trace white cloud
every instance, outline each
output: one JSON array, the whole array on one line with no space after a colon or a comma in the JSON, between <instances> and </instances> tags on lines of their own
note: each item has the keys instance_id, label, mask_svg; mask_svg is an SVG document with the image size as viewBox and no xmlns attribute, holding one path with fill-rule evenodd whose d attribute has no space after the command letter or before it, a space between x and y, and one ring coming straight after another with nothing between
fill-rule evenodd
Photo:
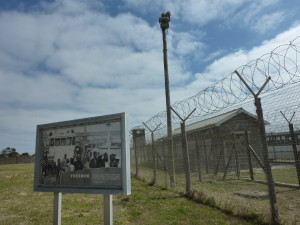
<instances>
[{"instance_id":1,"label":"white cloud","mask_svg":"<svg viewBox=\"0 0 300 225\"><path fill-rule=\"evenodd\" d=\"M18 130L27 133L31 140L37 124L126 111L132 116L131 125L135 125L137 121L144 121L160 110L164 109L164 84L163 61L161 32L158 26L152 27L145 21L129 13L112 16L102 12L95 12L88 7L82 7L82 1L71 1L67 3L63 1L56 1L50 4L45 4L41 7L47 12L1 12L0 17L0 84L1 130L12 134L8 139L8 135L0 140L3 145L12 146L21 145L13 136L24 138L24 134L14 133ZM185 68L184 62L179 57L172 53L169 58L171 85L176 86L188 79L191 75ZM182 39L192 40L192 36L182 33ZM34 151L32 142L30 150L28 146L21 151ZM176 48L184 54L186 46ZM180 41L185 41L177 39L173 44L177 46ZM192 44L197 46L195 39ZM170 40L170 47L173 47Z\"/></svg>"},{"instance_id":2,"label":"white cloud","mask_svg":"<svg viewBox=\"0 0 300 225\"><path fill-rule=\"evenodd\" d=\"M205 45L199 41L200 40L193 35L185 32L176 32L170 31L170 38L169 38L171 42L173 47L172 51L172 55L180 56L184 56L195 57L195 55L200 54L197 52L201 52L205 47Z\"/></svg>"},{"instance_id":3,"label":"white cloud","mask_svg":"<svg viewBox=\"0 0 300 225\"><path fill-rule=\"evenodd\" d=\"M247 1L246 7L244 7L236 12L234 16L235 22L239 22L243 21L245 25L246 24L249 25L253 23L253 21L254 21L258 20L256 19L264 15L264 10L265 10L272 6L277 4L280 1L278 0L265 0L261 1L257 0L258 1Z\"/></svg>"},{"instance_id":4,"label":"white cloud","mask_svg":"<svg viewBox=\"0 0 300 225\"><path fill-rule=\"evenodd\" d=\"M232 14L235 10L246 2L246 0L219 0L215 1L203 0L189 0L185 1L175 0L168 0L164 1L154 0L149 1L123 0L123 1L127 6L129 8L133 8L143 13L156 12L160 12L171 11L171 18L187 22L199 26L204 25L212 21L225 19L228 15Z\"/></svg>"},{"instance_id":5,"label":"white cloud","mask_svg":"<svg viewBox=\"0 0 300 225\"><path fill-rule=\"evenodd\" d=\"M148 83L154 86L160 85L161 81L158 77L163 73L162 56L162 49L161 34L158 28L151 27L144 21L130 14L123 14L113 17L103 14L86 13L75 18L60 14L32 15L19 13L15 14L4 14L0 23L0 31L4 34L0 46L6 54L1 55L6 61L4 67L19 68L20 71L28 70L39 65L45 66L49 70L53 70L67 77L74 82L82 86L88 85L115 86L129 86L142 87ZM176 57L170 57L170 65L174 64L176 71L173 75L172 82L176 83L182 81L184 73L178 66L178 62ZM191 43L194 47L199 44L195 41ZM22 27L22 29L12 29L9 27ZM178 51L184 51L182 46ZM20 64L16 67L16 61Z\"/></svg>"},{"instance_id":6,"label":"white cloud","mask_svg":"<svg viewBox=\"0 0 300 225\"><path fill-rule=\"evenodd\" d=\"M213 52L208 55L204 60L204 62L208 62L214 59L215 59L221 55L225 53L225 50L219 50L214 52Z\"/></svg>"},{"instance_id":7,"label":"white cloud","mask_svg":"<svg viewBox=\"0 0 300 225\"><path fill-rule=\"evenodd\" d=\"M42 107L62 107L71 106L72 100L72 95L75 94L76 89L67 82L63 77L50 75L51 74L41 74L30 76L25 76L22 74L12 73L8 72L4 73L0 70L0 80L1 84L0 95L0 105L4 106L7 105L13 104L20 108L27 107L41 108Z\"/></svg>"},{"instance_id":8,"label":"white cloud","mask_svg":"<svg viewBox=\"0 0 300 225\"><path fill-rule=\"evenodd\" d=\"M46 12L51 13L55 12L61 14L72 16L83 14L90 11L99 11L104 10L105 6L101 1L95 0L89 0L85 1L77 0L70 0L66 1L62 0L56 0L52 2L41 1L40 3L40 7L44 10L46 10Z\"/></svg>"},{"instance_id":9,"label":"white cloud","mask_svg":"<svg viewBox=\"0 0 300 225\"><path fill-rule=\"evenodd\" d=\"M263 34L269 31L274 29L278 26L284 21L285 17L285 13L283 12L274 12L274 13L263 15L252 27L252 29L258 32Z\"/></svg>"},{"instance_id":10,"label":"white cloud","mask_svg":"<svg viewBox=\"0 0 300 225\"><path fill-rule=\"evenodd\" d=\"M279 25L285 19L283 11L279 12L265 13L265 11L279 2L279 0L218 0L214 1L206 0L189 0L185 1L175 0L168 0L164 1L156 0L147 1L127 0L122 0L128 8L132 8L145 14L148 13L153 13L171 11L171 18L179 21L183 21L196 26L203 26L215 21L217 21L222 24L232 26L237 24L241 27L251 28L255 31L262 33L267 31ZM272 20L274 19L279 19L277 23Z\"/></svg>"},{"instance_id":11,"label":"white cloud","mask_svg":"<svg viewBox=\"0 0 300 225\"><path fill-rule=\"evenodd\" d=\"M248 51L241 49L220 58L216 60L208 66L204 72L195 74L196 80L188 85L190 88L196 91L196 87L204 87L196 92L202 91L206 87L215 82L220 80L240 67L267 54L271 53L274 49L283 44L287 44L299 35L300 31L300 26L295 26L271 39L272 40L265 41L258 46L254 47ZM294 51L291 51L292 53L287 52L281 53L287 53L286 62L293 63L295 68L295 63L299 63L295 55L293 54ZM255 82L263 84L265 80L263 76L256 78L260 79ZM283 63L282 58L280 62ZM272 70L271 66L269 69Z\"/></svg>"}]
</instances>

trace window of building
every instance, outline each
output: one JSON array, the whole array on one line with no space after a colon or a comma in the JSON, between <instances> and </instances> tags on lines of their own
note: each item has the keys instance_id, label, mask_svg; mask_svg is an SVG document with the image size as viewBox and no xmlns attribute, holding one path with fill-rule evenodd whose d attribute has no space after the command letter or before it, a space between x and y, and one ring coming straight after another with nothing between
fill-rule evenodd
<instances>
[{"instance_id":1,"label":"window of building","mask_svg":"<svg viewBox=\"0 0 300 225\"><path fill-rule=\"evenodd\" d=\"M72 138L70 137L69 136L66 140L66 145L71 145L72 142Z\"/></svg>"},{"instance_id":2,"label":"window of building","mask_svg":"<svg viewBox=\"0 0 300 225\"><path fill-rule=\"evenodd\" d=\"M55 140L55 146L60 146L61 142L60 144L60 140L61 139L57 138Z\"/></svg>"},{"instance_id":3,"label":"window of building","mask_svg":"<svg viewBox=\"0 0 300 225\"><path fill-rule=\"evenodd\" d=\"M66 144L66 138L61 138L61 146L65 146Z\"/></svg>"},{"instance_id":4,"label":"window of building","mask_svg":"<svg viewBox=\"0 0 300 225\"><path fill-rule=\"evenodd\" d=\"M276 141L280 141L280 136L276 136Z\"/></svg>"},{"instance_id":5,"label":"window of building","mask_svg":"<svg viewBox=\"0 0 300 225\"><path fill-rule=\"evenodd\" d=\"M54 140L53 137L50 141L50 146L54 146Z\"/></svg>"}]
</instances>

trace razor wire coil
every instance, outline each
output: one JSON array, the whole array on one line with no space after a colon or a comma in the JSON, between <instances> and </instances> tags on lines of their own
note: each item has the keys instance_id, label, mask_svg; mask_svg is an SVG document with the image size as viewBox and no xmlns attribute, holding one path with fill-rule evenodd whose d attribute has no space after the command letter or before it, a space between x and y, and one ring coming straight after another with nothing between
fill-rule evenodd
<instances>
[{"instance_id":1,"label":"razor wire coil","mask_svg":"<svg viewBox=\"0 0 300 225\"><path fill-rule=\"evenodd\" d=\"M279 89L285 86L297 83L300 81L299 61L300 47L300 36L299 36L287 44L280 45L272 51L236 69L245 81L254 92L257 92L269 76L271 79L261 93L262 94ZM191 115L190 119L204 116L219 111L236 104L244 101L252 97L252 93L247 89L243 83L235 73L236 72L231 72L222 79L212 84L195 95L174 103L171 107L183 117L186 117L193 109L197 110ZM148 127L153 128L160 124L161 124L159 130L166 128L167 122L166 111L162 111L155 115L145 122ZM173 123L177 123L181 120L172 114L172 119ZM144 128L144 124L142 124L134 128Z\"/></svg>"}]
</instances>

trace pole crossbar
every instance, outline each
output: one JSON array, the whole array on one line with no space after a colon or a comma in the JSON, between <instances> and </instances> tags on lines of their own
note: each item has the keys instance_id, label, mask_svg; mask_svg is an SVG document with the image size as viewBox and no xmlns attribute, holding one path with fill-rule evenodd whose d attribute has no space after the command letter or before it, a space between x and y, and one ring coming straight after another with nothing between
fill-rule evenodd
<instances>
[{"instance_id":1,"label":"pole crossbar","mask_svg":"<svg viewBox=\"0 0 300 225\"><path fill-rule=\"evenodd\" d=\"M237 70L233 71L236 73L239 78L247 88L252 94L255 98L257 98L268 83L271 79L270 75L256 94L254 92L244 79Z\"/></svg>"},{"instance_id":2,"label":"pole crossbar","mask_svg":"<svg viewBox=\"0 0 300 225\"><path fill-rule=\"evenodd\" d=\"M195 112L196 108L195 108L189 113L187 117L186 116L184 120L181 116L180 116L178 112L175 111L177 110L175 110L171 107L170 107L173 112L179 117L182 122L184 122Z\"/></svg>"},{"instance_id":3,"label":"pole crossbar","mask_svg":"<svg viewBox=\"0 0 300 225\"><path fill-rule=\"evenodd\" d=\"M153 133L160 127L161 123L156 126L153 130L151 129L143 122L144 126L152 133Z\"/></svg>"},{"instance_id":4,"label":"pole crossbar","mask_svg":"<svg viewBox=\"0 0 300 225\"><path fill-rule=\"evenodd\" d=\"M288 120L284 113L281 111L280 112L281 114L290 125L291 123L291 122L295 114L295 111L293 114L290 120Z\"/></svg>"}]
</instances>

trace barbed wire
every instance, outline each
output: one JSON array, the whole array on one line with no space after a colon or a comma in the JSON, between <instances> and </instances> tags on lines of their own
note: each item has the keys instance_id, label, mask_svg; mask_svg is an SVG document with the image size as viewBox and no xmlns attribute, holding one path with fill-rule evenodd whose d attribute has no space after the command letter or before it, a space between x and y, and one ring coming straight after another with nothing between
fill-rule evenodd
<instances>
[{"instance_id":1,"label":"barbed wire","mask_svg":"<svg viewBox=\"0 0 300 225\"><path fill-rule=\"evenodd\" d=\"M279 89L288 85L294 84L300 81L299 61L300 45L300 35L288 43L279 46L269 53L263 55L255 60L251 61L245 65L239 67L236 70L246 82L254 93L258 91L269 76L271 79L261 92L262 94ZM209 86L195 95L183 100L175 102L172 107L177 113L183 117L185 117L195 109L195 112L191 115L190 119L205 116L242 102L252 97L253 96L238 77L235 72L232 72L220 80L214 83ZM160 129L164 129L167 123L166 116L166 111L162 111L149 119L145 124L152 129L161 123ZM174 124L180 122L178 117L172 115L172 120ZM143 124L134 128L144 128Z\"/></svg>"}]
</instances>

